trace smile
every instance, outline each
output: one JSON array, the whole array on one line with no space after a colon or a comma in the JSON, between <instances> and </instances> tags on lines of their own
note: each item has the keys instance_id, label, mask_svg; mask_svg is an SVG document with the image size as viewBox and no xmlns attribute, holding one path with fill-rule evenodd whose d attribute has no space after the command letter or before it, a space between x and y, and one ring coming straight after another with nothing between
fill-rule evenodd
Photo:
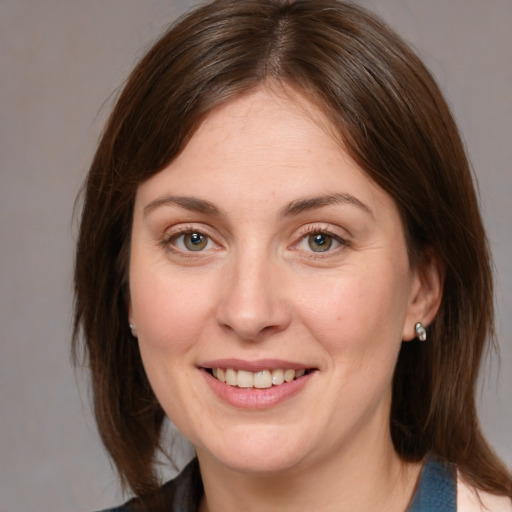
<instances>
[{"instance_id":1,"label":"smile","mask_svg":"<svg viewBox=\"0 0 512 512\"><path fill-rule=\"evenodd\" d=\"M249 389L251 388L260 389L265 389L291 382L304 376L309 371L305 369L281 369L263 370L255 372L244 370L238 370L231 368L212 368L207 371L219 381L234 387Z\"/></svg>"}]
</instances>

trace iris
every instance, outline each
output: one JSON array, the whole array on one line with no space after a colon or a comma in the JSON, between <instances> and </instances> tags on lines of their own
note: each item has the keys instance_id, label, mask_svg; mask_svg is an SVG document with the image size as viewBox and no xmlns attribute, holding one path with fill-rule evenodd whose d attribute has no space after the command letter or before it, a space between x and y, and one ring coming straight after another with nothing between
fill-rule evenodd
<instances>
[{"instance_id":1,"label":"iris","mask_svg":"<svg viewBox=\"0 0 512 512\"><path fill-rule=\"evenodd\" d=\"M311 250L315 252L323 252L329 250L331 247L333 242L333 238L326 234L322 233L319 233L308 236L308 244Z\"/></svg>"},{"instance_id":2,"label":"iris","mask_svg":"<svg viewBox=\"0 0 512 512\"><path fill-rule=\"evenodd\" d=\"M186 248L191 251L198 251L203 250L206 246L209 238L202 234L193 232L194 233L187 233L183 235L183 242Z\"/></svg>"}]
</instances>

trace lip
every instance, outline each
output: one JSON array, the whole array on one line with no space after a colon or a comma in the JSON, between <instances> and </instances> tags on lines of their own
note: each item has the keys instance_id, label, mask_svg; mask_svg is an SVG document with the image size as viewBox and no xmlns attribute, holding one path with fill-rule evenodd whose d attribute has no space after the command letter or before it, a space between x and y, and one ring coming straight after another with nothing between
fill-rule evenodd
<instances>
[{"instance_id":1,"label":"lip","mask_svg":"<svg viewBox=\"0 0 512 512\"><path fill-rule=\"evenodd\" d=\"M280 369L286 370L291 369L300 370L315 369L310 366L294 362L276 359L261 359L254 361L249 361L233 358L226 359L221 359L206 361L198 366L202 368L232 368L236 370L242 370L256 372L265 370Z\"/></svg>"},{"instance_id":2,"label":"lip","mask_svg":"<svg viewBox=\"0 0 512 512\"><path fill-rule=\"evenodd\" d=\"M272 360L262 360L251 362L232 359L224 359L204 363L198 368L210 389L224 403L237 408L249 410L260 410L270 408L292 398L304 390L317 371L310 372L301 377L290 382L264 389L248 388L239 388L221 382L208 372L207 368L230 368L255 372L265 369L311 369L310 366L288 362Z\"/></svg>"}]
</instances>

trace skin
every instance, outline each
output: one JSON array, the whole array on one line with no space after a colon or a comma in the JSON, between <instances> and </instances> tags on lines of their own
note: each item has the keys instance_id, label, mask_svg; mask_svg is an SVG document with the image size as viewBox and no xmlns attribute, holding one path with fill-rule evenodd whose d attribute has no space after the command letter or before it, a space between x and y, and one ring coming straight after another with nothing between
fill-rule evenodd
<instances>
[{"instance_id":1,"label":"skin","mask_svg":"<svg viewBox=\"0 0 512 512\"><path fill-rule=\"evenodd\" d=\"M406 510L421 467L401 462L393 449L389 429L392 376L402 341L414 339L414 324L421 320L426 326L433 319L440 301L440 273L434 261L427 260L418 268L410 268L400 215L391 198L365 175L343 150L326 118L297 92L278 93L263 88L220 107L207 117L180 155L163 170L139 186L134 209L130 267L130 320L136 327L143 362L154 392L171 420L196 448L206 491L201 510L270 510ZM293 362L313 370L297 393L269 407L237 407L217 396L205 375L204 362L229 358L251 363L262 359ZM203 234L206 245L200 251L189 251L190 233ZM323 233L329 249L320 253L311 236ZM322 201L303 201L321 196Z\"/></svg>"}]
</instances>

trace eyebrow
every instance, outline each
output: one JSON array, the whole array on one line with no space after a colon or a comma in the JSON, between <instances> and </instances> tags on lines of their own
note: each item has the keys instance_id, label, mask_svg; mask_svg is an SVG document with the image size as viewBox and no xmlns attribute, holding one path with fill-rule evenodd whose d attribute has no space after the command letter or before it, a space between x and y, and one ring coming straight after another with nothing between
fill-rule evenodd
<instances>
[{"instance_id":1,"label":"eyebrow","mask_svg":"<svg viewBox=\"0 0 512 512\"><path fill-rule=\"evenodd\" d=\"M169 196L162 197L152 201L144 207L144 217L156 209L163 206L178 206L190 211L211 215L218 216L222 215L222 211L211 202L201 199L188 196L179 196L167 195Z\"/></svg>"},{"instance_id":2,"label":"eyebrow","mask_svg":"<svg viewBox=\"0 0 512 512\"><path fill-rule=\"evenodd\" d=\"M291 202L280 210L280 216L283 217L297 215L305 211L317 209L332 205L351 205L355 206L374 218L374 215L371 209L365 204L351 194L343 193L335 193L298 199Z\"/></svg>"},{"instance_id":3,"label":"eyebrow","mask_svg":"<svg viewBox=\"0 0 512 512\"><path fill-rule=\"evenodd\" d=\"M368 206L351 194L343 193L336 193L298 199L289 203L282 208L279 213L279 217L287 217L300 214L306 211L317 209L332 205L352 205L357 207L374 218L374 214ZM170 195L153 200L144 207L144 217L156 209L163 206L178 206L191 211L210 215L219 216L226 215L217 206L206 200L188 196L177 196Z\"/></svg>"}]
</instances>

